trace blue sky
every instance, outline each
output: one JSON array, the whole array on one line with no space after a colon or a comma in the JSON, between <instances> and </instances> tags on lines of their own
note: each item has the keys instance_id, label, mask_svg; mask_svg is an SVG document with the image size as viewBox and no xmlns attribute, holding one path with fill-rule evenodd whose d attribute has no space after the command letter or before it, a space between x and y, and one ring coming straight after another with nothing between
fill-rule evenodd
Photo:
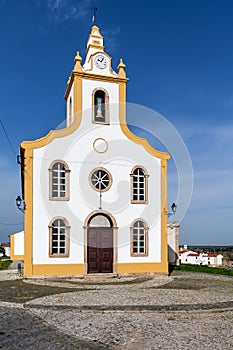
<instances>
[{"instance_id":1,"label":"blue sky","mask_svg":"<svg viewBox=\"0 0 233 350\"><path fill-rule=\"evenodd\" d=\"M229 0L188 0L122 1L96 0L97 12L97 24L105 38L105 49L113 58L113 68L117 66L122 56L126 65L127 74L130 78L127 94L128 102L140 104L159 112L176 128L186 144L193 164L194 184L192 200L189 208L181 223L180 236L180 244L194 244L233 245L233 231L230 220L233 215L233 186L232 182L233 166L232 150L233 138L233 2ZM65 111L64 94L67 80L73 66L73 59L78 49L84 58L86 41L90 31L93 1L85 0L0 0L0 118L3 122L17 154L21 141L39 138L64 121ZM19 166L3 132L0 127L0 184L1 190L0 241L6 241L8 234L22 229L23 215L15 207L15 199L20 192ZM177 184L175 168L171 160L169 167L169 205L177 199ZM129 120L133 124L138 125L138 120ZM145 119L145 128L149 127Z\"/></svg>"}]
</instances>

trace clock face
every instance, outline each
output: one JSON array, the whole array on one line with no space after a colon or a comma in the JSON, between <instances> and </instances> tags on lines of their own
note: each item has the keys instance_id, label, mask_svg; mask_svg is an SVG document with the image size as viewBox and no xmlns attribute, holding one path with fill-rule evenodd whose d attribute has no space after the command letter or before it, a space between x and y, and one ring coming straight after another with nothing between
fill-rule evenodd
<instances>
[{"instance_id":1,"label":"clock face","mask_svg":"<svg viewBox=\"0 0 233 350\"><path fill-rule=\"evenodd\" d=\"M98 68L103 69L107 67L107 58L104 56L99 54L99 55L96 56L94 60L95 64Z\"/></svg>"}]
</instances>

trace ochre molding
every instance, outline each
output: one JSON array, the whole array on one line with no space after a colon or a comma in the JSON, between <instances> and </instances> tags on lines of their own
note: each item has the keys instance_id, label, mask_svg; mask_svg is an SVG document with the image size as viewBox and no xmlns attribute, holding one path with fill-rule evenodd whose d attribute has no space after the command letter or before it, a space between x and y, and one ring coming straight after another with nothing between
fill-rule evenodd
<instances>
[{"instance_id":1,"label":"ochre molding","mask_svg":"<svg viewBox=\"0 0 233 350\"><path fill-rule=\"evenodd\" d=\"M74 100L73 113L75 115L78 113L82 113L82 80L78 75L76 78L75 76L74 83L73 100ZM81 123L81 118L80 121Z\"/></svg>"},{"instance_id":2,"label":"ochre molding","mask_svg":"<svg viewBox=\"0 0 233 350\"><path fill-rule=\"evenodd\" d=\"M65 100L67 100L72 84L76 77L78 77L82 79L92 80L104 82L118 83L125 82L126 82L130 79L126 78L122 78L116 75L112 75L110 76L92 73L89 73L89 71L85 71L81 72L72 71L72 73L70 79L68 83L67 89L64 96ZM91 67L90 72L92 69Z\"/></svg>"},{"instance_id":3,"label":"ochre molding","mask_svg":"<svg viewBox=\"0 0 233 350\"><path fill-rule=\"evenodd\" d=\"M167 213L167 162L164 158L161 161L161 214L160 212L161 220L161 260L166 266L167 264L167 271L168 269L168 246L167 221L168 218Z\"/></svg>"},{"instance_id":4,"label":"ochre molding","mask_svg":"<svg viewBox=\"0 0 233 350\"><path fill-rule=\"evenodd\" d=\"M27 276L27 277L34 276L60 276L58 277L69 275L83 275L84 273L84 264L74 264L64 263L62 264L37 264L33 265L33 272L32 274Z\"/></svg>"},{"instance_id":5,"label":"ochre molding","mask_svg":"<svg viewBox=\"0 0 233 350\"><path fill-rule=\"evenodd\" d=\"M31 276L33 273L32 265L33 253L32 255L33 249L33 244L32 240L33 234L33 149L25 149L24 158L25 169L24 174L24 182L25 186L24 195L24 200L26 205L24 213L24 277Z\"/></svg>"},{"instance_id":6,"label":"ochre molding","mask_svg":"<svg viewBox=\"0 0 233 350\"><path fill-rule=\"evenodd\" d=\"M76 130L77 130L81 122L82 99L82 95L80 92L81 84L81 80L77 80L77 82L75 85L75 89L77 89L78 94L74 90L74 96L80 96L80 99L75 98L74 115L74 120L72 124L66 128L59 130L52 130L45 136L41 138L34 141L26 141L21 144L21 147L25 149L33 149L42 147L50 143L53 139L67 136L71 134ZM123 132L130 140L138 144L141 144L149 153L158 158L168 160L171 156L166 152L161 152L152 147L145 138L137 136L129 130L126 121L126 83L128 79L124 79L124 81L122 84L122 79L120 79L121 83L119 86L119 103L120 101L119 111L120 125ZM103 78L103 75L98 77ZM116 78L112 78L115 80Z\"/></svg>"},{"instance_id":7,"label":"ochre molding","mask_svg":"<svg viewBox=\"0 0 233 350\"><path fill-rule=\"evenodd\" d=\"M39 148L47 145L53 140L56 138L61 138L67 136L71 134L78 129L79 126L81 122L81 113L76 113L78 114L74 115L74 119L73 123L69 126L63 129L59 130L52 130L45 136L39 139L32 141L25 141L21 143L21 148L26 150Z\"/></svg>"},{"instance_id":8,"label":"ochre molding","mask_svg":"<svg viewBox=\"0 0 233 350\"><path fill-rule=\"evenodd\" d=\"M118 273L121 274L125 274L136 273L134 274L141 273L159 273L163 274L168 275L168 270L167 263L161 262L162 263L149 262L135 263L137 262L132 262L130 263L119 263L118 266Z\"/></svg>"},{"instance_id":9,"label":"ochre molding","mask_svg":"<svg viewBox=\"0 0 233 350\"><path fill-rule=\"evenodd\" d=\"M94 40L93 43L91 43L89 44L87 48L85 54L86 52L86 56L87 55L90 48L93 48L101 50L102 53L105 47L100 44L98 44L94 43Z\"/></svg>"}]
</instances>

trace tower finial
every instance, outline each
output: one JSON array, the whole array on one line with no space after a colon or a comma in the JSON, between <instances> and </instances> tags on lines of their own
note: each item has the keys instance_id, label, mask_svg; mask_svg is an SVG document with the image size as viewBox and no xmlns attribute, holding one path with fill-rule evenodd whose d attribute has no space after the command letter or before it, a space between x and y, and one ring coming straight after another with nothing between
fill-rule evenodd
<instances>
[{"instance_id":1,"label":"tower finial","mask_svg":"<svg viewBox=\"0 0 233 350\"><path fill-rule=\"evenodd\" d=\"M96 23L96 13L98 8L96 6L95 8L95 4L94 7L91 9L93 10L92 23L94 26Z\"/></svg>"}]
</instances>

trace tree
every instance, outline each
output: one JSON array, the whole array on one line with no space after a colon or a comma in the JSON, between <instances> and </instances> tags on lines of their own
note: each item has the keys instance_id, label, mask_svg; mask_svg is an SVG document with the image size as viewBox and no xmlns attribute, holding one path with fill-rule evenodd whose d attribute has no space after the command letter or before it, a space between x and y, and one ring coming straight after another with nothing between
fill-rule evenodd
<instances>
[{"instance_id":1,"label":"tree","mask_svg":"<svg viewBox=\"0 0 233 350\"><path fill-rule=\"evenodd\" d=\"M6 257L6 252L4 247L0 246L0 254L3 254L3 257Z\"/></svg>"}]
</instances>

